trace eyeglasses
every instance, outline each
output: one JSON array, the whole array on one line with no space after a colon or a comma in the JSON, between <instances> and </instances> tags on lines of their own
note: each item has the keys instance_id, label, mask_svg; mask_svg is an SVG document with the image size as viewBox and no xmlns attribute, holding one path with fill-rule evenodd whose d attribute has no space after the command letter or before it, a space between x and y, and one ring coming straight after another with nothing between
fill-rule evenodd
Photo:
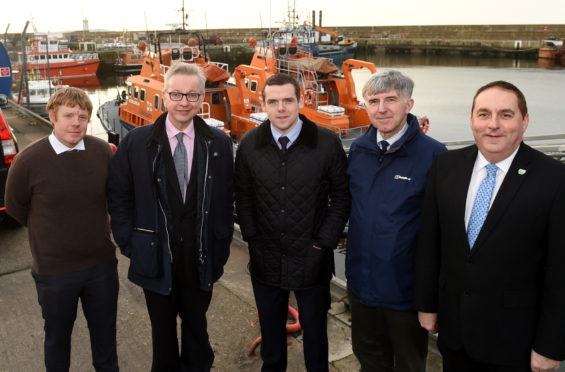
<instances>
[{"instance_id":1,"label":"eyeglasses","mask_svg":"<svg viewBox=\"0 0 565 372\"><path fill-rule=\"evenodd\" d=\"M174 92L168 92L169 98L173 101L181 101L185 96L187 100L189 102L197 102L202 94L193 92L186 93Z\"/></svg>"}]
</instances>

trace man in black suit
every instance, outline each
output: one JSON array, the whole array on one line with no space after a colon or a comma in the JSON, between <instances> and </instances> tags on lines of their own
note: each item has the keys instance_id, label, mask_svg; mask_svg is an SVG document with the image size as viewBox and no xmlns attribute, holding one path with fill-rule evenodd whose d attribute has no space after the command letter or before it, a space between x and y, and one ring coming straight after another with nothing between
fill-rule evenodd
<instances>
[{"instance_id":1,"label":"man in black suit","mask_svg":"<svg viewBox=\"0 0 565 372\"><path fill-rule=\"evenodd\" d=\"M197 64L176 63L165 74L163 98L167 111L152 124L135 128L125 136L112 160L108 182L108 202L113 235L123 254L130 258L128 279L143 288L152 328L153 353L152 372L210 372L215 357L208 336L206 315L212 296L213 285L223 273L223 267L227 260L233 231L233 149L231 140L223 131L209 126L198 116L204 99L206 78ZM181 321L180 343L177 334L177 315Z\"/></svg>"},{"instance_id":2,"label":"man in black suit","mask_svg":"<svg viewBox=\"0 0 565 372\"><path fill-rule=\"evenodd\" d=\"M474 98L471 116L471 125L476 145L438 155L431 169L424 204L422 223L416 260L415 303L421 325L430 332L439 332L438 345L443 357L444 371L543 371L558 370L560 360L565 359L565 166L521 142L529 121L525 99L518 87L503 81L496 81L481 87Z\"/></svg>"}]
</instances>

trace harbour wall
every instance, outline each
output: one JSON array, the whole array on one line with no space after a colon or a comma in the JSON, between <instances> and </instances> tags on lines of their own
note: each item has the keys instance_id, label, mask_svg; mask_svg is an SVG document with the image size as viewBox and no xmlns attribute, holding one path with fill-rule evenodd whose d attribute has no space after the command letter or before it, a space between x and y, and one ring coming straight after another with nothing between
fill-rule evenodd
<instances>
[{"instance_id":1,"label":"harbour wall","mask_svg":"<svg viewBox=\"0 0 565 372\"><path fill-rule=\"evenodd\" d=\"M375 26L325 27L328 29L356 40L361 51L383 50L386 52L451 54L453 53L499 55L503 56L520 54L533 57L537 56L537 49L542 45L542 41L551 37L565 38L565 24L556 24L544 25L450 25L432 26L428 25L412 26ZM237 28L233 29L219 29L197 30L208 39L219 36L225 44L234 44L247 43L250 38L262 39L269 29L263 28ZM126 38L124 41L135 42L148 34L144 31L130 31L126 32L110 31L78 31L64 33L64 37L70 40L94 41L113 40L118 37ZM17 34L8 34L8 40L19 38Z\"/></svg>"}]
</instances>

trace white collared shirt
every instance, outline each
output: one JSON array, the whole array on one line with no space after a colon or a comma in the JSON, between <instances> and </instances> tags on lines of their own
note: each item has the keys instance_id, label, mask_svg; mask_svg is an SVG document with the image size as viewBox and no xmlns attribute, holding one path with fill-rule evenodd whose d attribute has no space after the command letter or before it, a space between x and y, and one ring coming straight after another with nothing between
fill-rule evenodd
<instances>
[{"instance_id":1,"label":"white collared shirt","mask_svg":"<svg viewBox=\"0 0 565 372\"><path fill-rule=\"evenodd\" d=\"M289 143L287 144L287 148L291 148L290 147L297 139L300 133L303 124L300 118L298 118L297 121L296 125L286 134L284 136L285 136L289 139ZM271 128L272 135L279 149L283 148L282 147L278 140L279 138L283 136L283 134L279 133L271 124L270 128Z\"/></svg>"},{"instance_id":2,"label":"white collared shirt","mask_svg":"<svg viewBox=\"0 0 565 372\"><path fill-rule=\"evenodd\" d=\"M406 132L408 128L407 122L405 122L403 126L399 132L387 139L386 140L388 143L388 148L390 149L394 143L398 141ZM376 140L379 147L380 149L380 141L385 140L382 136L381 132L377 130Z\"/></svg>"},{"instance_id":3,"label":"white collared shirt","mask_svg":"<svg viewBox=\"0 0 565 372\"><path fill-rule=\"evenodd\" d=\"M85 150L84 140L82 138L73 149L65 145L58 140L54 134L55 133L51 133L48 138L49 141L52 147L56 153L58 155L62 153L66 152L70 150Z\"/></svg>"},{"instance_id":4,"label":"white collared shirt","mask_svg":"<svg viewBox=\"0 0 565 372\"><path fill-rule=\"evenodd\" d=\"M478 151L469 185L466 202L465 215L465 225L467 228L475 197L482 181L487 176L486 166L490 164L482 154ZM519 148L519 146L509 157L495 164L498 168L495 185L489 207L489 210L494 201L504 179Z\"/></svg>"}]
</instances>

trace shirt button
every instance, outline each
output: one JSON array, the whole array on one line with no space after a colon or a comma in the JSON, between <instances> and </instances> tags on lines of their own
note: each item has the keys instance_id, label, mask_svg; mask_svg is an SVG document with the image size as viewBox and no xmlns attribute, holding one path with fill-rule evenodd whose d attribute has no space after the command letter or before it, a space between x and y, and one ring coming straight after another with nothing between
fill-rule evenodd
<instances>
[{"instance_id":1,"label":"shirt button","mask_svg":"<svg viewBox=\"0 0 565 372\"><path fill-rule=\"evenodd\" d=\"M205 214L208 214L208 211L206 209Z\"/></svg>"},{"instance_id":2,"label":"shirt button","mask_svg":"<svg viewBox=\"0 0 565 372\"><path fill-rule=\"evenodd\" d=\"M285 186L281 186L281 190L285 190Z\"/></svg>"},{"instance_id":3,"label":"shirt button","mask_svg":"<svg viewBox=\"0 0 565 372\"><path fill-rule=\"evenodd\" d=\"M161 182L161 178L157 178L157 182Z\"/></svg>"},{"instance_id":4,"label":"shirt button","mask_svg":"<svg viewBox=\"0 0 565 372\"><path fill-rule=\"evenodd\" d=\"M281 166L285 166L285 162L281 162Z\"/></svg>"},{"instance_id":5,"label":"shirt button","mask_svg":"<svg viewBox=\"0 0 565 372\"><path fill-rule=\"evenodd\" d=\"M208 176L208 179L211 179L212 177L213 176Z\"/></svg>"},{"instance_id":6,"label":"shirt button","mask_svg":"<svg viewBox=\"0 0 565 372\"><path fill-rule=\"evenodd\" d=\"M283 209L281 209L281 213L285 213L285 210Z\"/></svg>"}]
</instances>

